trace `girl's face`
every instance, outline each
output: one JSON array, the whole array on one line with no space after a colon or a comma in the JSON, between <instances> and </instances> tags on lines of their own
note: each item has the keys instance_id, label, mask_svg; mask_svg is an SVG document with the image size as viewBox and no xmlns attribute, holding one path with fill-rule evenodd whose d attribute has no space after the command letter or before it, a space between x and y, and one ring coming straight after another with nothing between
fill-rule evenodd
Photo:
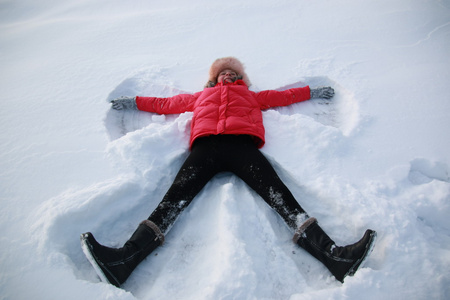
<instances>
[{"instance_id":1,"label":"girl's face","mask_svg":"<svg viewBox=\"0 0 450 300\"><path fill-rule=\"evenodd\" d=\"M217 82L225 82L230 83L235 81L237 76L237 73L230 69L225 69L220 72L217 79Z\"/></svg>"}]
</instances>

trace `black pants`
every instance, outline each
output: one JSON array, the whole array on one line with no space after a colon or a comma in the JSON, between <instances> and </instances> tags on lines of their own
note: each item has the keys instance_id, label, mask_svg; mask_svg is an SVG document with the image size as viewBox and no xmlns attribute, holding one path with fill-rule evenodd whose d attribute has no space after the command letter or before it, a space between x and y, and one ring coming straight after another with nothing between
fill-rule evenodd
<instances>
[{"instance_id":1,"label":"black pants","mask_svg":"<svg viewBox=\"0 0 450 300\"><path fill-rule=\"evenodd\" d=\"M219 172L231 172L239 177L265 200L285 221L290 228L297 230L297 221L305 212L295 199L292 194L278 176L270 163L258 149L250 136L242 135L217 135L200 138L195 141L190 154L179 171L173 183L161 202L148 219L154 222L162 232L167 232L181 212L185 209L208 182Z\"/></svg>"}]
</instances>

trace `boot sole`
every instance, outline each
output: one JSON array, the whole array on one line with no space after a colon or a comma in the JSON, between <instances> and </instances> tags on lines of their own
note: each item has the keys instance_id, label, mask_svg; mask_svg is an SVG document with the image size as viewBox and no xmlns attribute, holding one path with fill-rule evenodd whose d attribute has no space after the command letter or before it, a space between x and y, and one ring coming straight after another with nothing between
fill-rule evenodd
<instances>
[{"instance_id":1,"label":"boot sole","mask_svg":"<svg viewBox=\"0 0 450 300\"><path fill-rule=\"evenodd\" d=\"M344 278L347 276L352 276L363 266L373 250L377 238L377 234L376 231L373 231L370 236L371 237L365 252L361 258L352 266Z\"/></svg>"},{"instance_id":2,"label":"boot sole","mask_svg":"<svg viewBox=\"0 0 450 300\"><path fill-rule=\"evenodd\" d=\"M94 269L101 280L101 281L107 283L112 284L114 284L109 281L99 265L91 252L90 248L89 243L87 240L87 234L83 234L80 236L81 246L82 250L88 260Z\"/></svg>"}]
</instances>

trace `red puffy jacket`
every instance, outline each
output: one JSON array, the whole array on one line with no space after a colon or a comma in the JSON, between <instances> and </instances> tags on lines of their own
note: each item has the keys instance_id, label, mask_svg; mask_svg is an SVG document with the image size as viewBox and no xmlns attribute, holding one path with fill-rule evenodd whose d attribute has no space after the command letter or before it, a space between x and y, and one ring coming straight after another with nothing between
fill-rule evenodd
<instances>
[{"instance_id":1,"label":"red puffy jacket","mask_svg":"<svg viewBox=\"0 0 450 300\"><path fill-rule=\"evenodd\" d=\"M143 111L154 112L160 114L176 114L190 111L194 112L191 127L190 147L196 139L203 136L223 134L238 135L244 134L253 136L259 148L263 146L265 142L265 132L262 117L262 110L278 106L286 106L298 102L310 99L310 90L309 86L281 91L268 90L259 92L250 91L242 80L238 80L233 83L219 83L214 87L210 88L206 88L202 91L194 94L182 94L167 98L149 97L143 97L137 96L136 101L138 109Z\"/></svg>"}]
</instances>

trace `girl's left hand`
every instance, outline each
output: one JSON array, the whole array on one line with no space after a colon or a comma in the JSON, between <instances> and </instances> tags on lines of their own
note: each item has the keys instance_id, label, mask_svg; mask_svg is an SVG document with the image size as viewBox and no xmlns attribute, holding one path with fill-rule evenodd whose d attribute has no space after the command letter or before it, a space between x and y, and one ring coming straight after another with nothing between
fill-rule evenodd
<instances>
[{"instance_id":1,"label":"girl's left hand","mask_svg":"<svg viewBox=\"0 0 450 300\"><path fill-rule=\"evenodd\" d=\"M330 99L334 96L335 93L333 88L329 87L319 87L321 88L310 89L310 91L311 99L315 98L319 98Z\"/></svg>"}]
</instances>

